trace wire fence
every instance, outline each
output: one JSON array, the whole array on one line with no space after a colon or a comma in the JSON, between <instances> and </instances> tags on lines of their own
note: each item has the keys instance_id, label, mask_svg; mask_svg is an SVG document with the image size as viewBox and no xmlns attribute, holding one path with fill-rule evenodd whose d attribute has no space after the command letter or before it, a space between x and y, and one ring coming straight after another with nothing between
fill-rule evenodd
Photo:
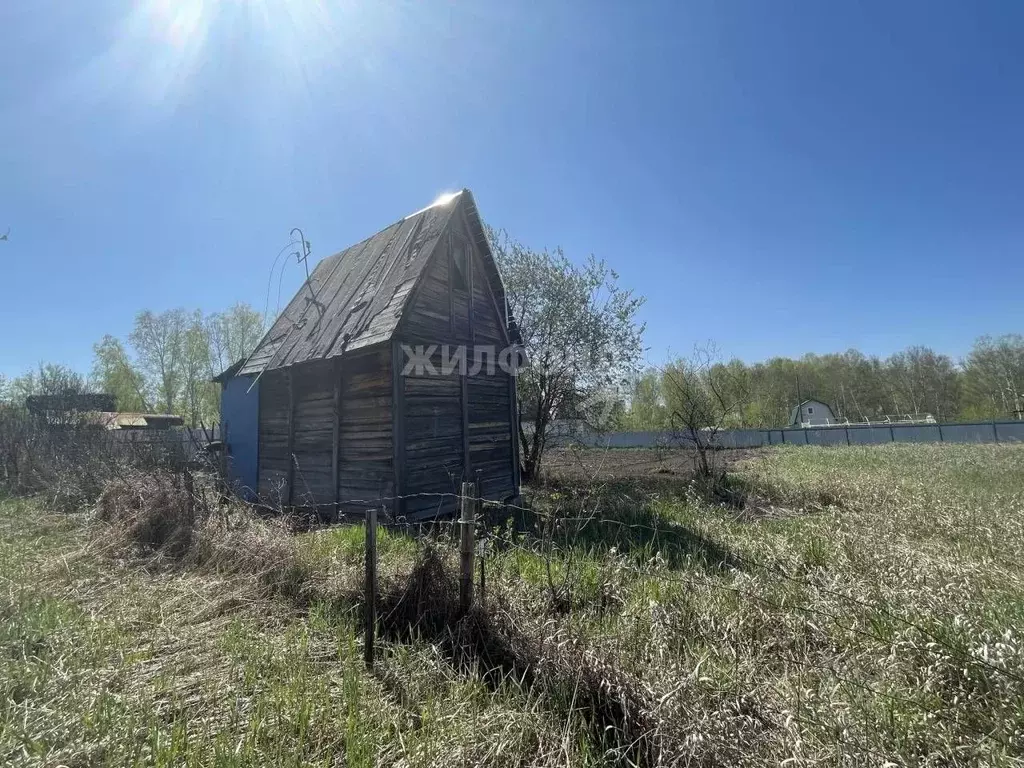
<instances>
[{"instance_id":1,"label":"wire fence","mask_svg":"<svg viewBox=\"0 0 1024 768\"><path fill-rule=\"evenodd\" d=\"M466 483L466 493L422 493L369 499L353 498L341 503L356 505L428 497L457 501L462 512L461 518L411 522L391 517L389 507L382 506L373 524L397 533L411 533L421 538L461 540L467 528L473 531L473 557L485 560L500 552L514 550L530 557L551 559L568 558L574 545L564 543L578 538L589 525L611 526L647 533L655 551L674 534L670 528L600 517L598 508L588 515L565 515L531 505L483 501L473 489L475 483ZM792 584L858 609L874 612L920 634L927 641L956 654L959 661L976 665L1023 684L1024 678L992 662L979 654L962 654L959 648L920 622L907 618L885 607L829 587L812 578L788 573L777 564L769 565L741 555L730 554L729 558L717 564L727 571L756 571L767 577ZM848 616L827 611L809 604L777 602L749 588L739 587L725 581L691 575L673 574L658 566L656 560L650 567L626 561L616 564L639 579L654 579L687 587L723 591L760 603L779 612L803 614L832 621L842 630L867 639L888 643L891 638L843 622ZM485 506L506 513L514 511L532 519L535 530L511 532L507 525L497 524L482 512ZM571 532L563 533L559 543L549 531L558 526L575 526ZM463 568L470 576L477 571L471 564Z\"/></svg>"},{"instance_id":2,"label":"wire fence","mask_svg":"<svg viewBox=\"0 0 1024 768\"><path fill-rule=\"evenodd\" d=\"M583 535L589 526L616 527L632 533L641 532L654 554L645 562L619 557L614 568L638 582L676 586L693 593L725 593L779 618L779 625L799 638L819 637L833 645L838 637L850 637L891 654L907 654L909 664L919 663L923 654L944 656L952 668L984 680L1002 679L1009 686L1024 686L1024 675L986 655L987 648L973 650L951 639L929 622L933 619L961 620L962 615L934 613L927 621L901 613L898 609L830 586L810 575L787 572L781 566L734 554L713 565L711 576L699 569L671 569L657 556L660 549L669 545L673 535L688 536L686 531L606 517L596 503L582 513L563 514L558 509L543 509L531 504L491 503L491 508L530 520L530 529L517 531L486 514L474 484L465 484L460 493L428 494L459 502L460 518L413 523L388 518L388 506L380 507L382 527L425 540L458 542L460 582L471 586L462 593L460 611L467 612L475 599L484 604L485 610L502 611L503 601L492 599L488 604L488 584L495 589L494 569L507 581L516 564L510 553L524 556L532 568L539 563L548 569L548 620L567 633L577 625L567 611L557 608L560 589L573 581L572 567L585 554L577 551L591 540ZM760 663L789 665L816 673L837 685L916 711L962 733L1012 750L1024 746L1012 728L1002 732L961 713L937 707L933 695L915 698L878 682L845 675L833 664L772 648L778 638L748 649ZM723 638L696 623L687 632L709 644L722 644ZM900 642L894 642L894 634L874 627L872 617L879 617L902 630ZM871 755L872 746L848 738L844 743ZM780 720L802 721L798 713L779 710ZM740 574L757 574L761 580L735 578ZM373 644L372 627L366 627L368 646ZM804 719L806 725L823 726L820 722ZM781 585L794 585L795 590L777 589ZM377 542L368 529L367 542ZM367 549L367 562L377 557ZM351 499L351 503L366 503L366 499ZM797 627L792 627L792 617L798 617ZM969 703L962 701L957 706L962 710ZM374 664L369 650L366 663ZM550 577L553 565L559 576Z\"/></svg>"},{"instance_id":3,"label":"wire fence","mask_svg":"<svg viewBox=\"0 0 1024 768\"><path fill-rule=\"evenodd\" d=\"M452 632L473 611L503 617L502 627L542 627L549 637L571 637L580 634L580 615L597 610L603 587L583 584L585 570L607 563L618 579L653 587L671 586L690 596L718 595L765 613L780 635L744 645L724 639L720 628L696 618L686 629L691 640L726 649L740 663L791 666L820 676L839 686L916 711L962 734L1020 751L1020 732L993 726L991 721L962 715L963 700L951 707L937 706L934 695L915 697L912 691L893 687L883 676L860 679L842 669L846 653L841 647L828 654L799 654L800 645L819 643L834 648L852 638L875 651L889 653L891 663L917 664L941 654L951 668L988 683L978 695L997 696L1008 686L1020 697L1024 682L1020 669L989 653L989 648L968 646L943 630L957 615L943 615L937 607L926 619L825 581L818 574L799 572L701 540L702 532L664 519L620 518L621 507L648 508L660 501L657 492L615 490L612 501L609 484L595 480L581 497L541 503L483 500L478 481L460 483L453 491L346 498L337 504L366 509L362 521L347 520L365 526L363 622L365 662L371 669L389 640L380 638L379 627L392 621L403 596L390 603L381 603L377 530L414 538L424 552L428 546L442 546L458 564L452 576L458 592L458 610L449 617ZM163 462L159 466L178 475L192 507L210 510L227 499L222 467L212 455L202 454L201 462ZM398 502L426 499L459 511L457 517L417 521L393 514ZM535 593L537 614L526 621L508 605L509 586ZM777 706L773 713L776 727L790 721L817 728L830 727L807 714ZM46 442L37 436L26 452L1 454L17 461L29 454L39 464L44 445L56 459L59 437ZM87 439L68 441L65 433L63 467L90 451ZM545 653L567 653L556 643L538 637L522 644L542 649L527 662L537 666ZM847 733L836 739L868 755L878 749ZM648 630L638 624L622 631L636 634L623 642L642 648ZM264 499L260 511L288 515L288 508ZM674 563L668 554L675 550L700 554ZM621 470L621 461L608 452L607 461ZM218 491L208 497L206 476ZM781 641L787 632L794 640L792 644ZM641 555L626 549L636 543Z\"/></svg>"}]
</instances>

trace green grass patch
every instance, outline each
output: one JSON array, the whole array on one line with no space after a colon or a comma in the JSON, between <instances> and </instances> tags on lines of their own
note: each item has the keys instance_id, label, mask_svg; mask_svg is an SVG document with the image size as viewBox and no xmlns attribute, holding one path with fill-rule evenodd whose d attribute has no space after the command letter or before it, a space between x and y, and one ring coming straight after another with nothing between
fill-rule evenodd
<instances>
[{"instance_id":1,"label":"green grass patch","mask_svg":"<svg viewBox=\"0 0 1024 768\"><path fill-rule=\"evenodd\" d=\"M382 636L373 673L363 668L359 597L365 540L359 525L295 535L266 527L234 528L214 547L216 529L201 531L194 560L173 561L103 548L85 516L47 516L39 501L0 500L0 762L15 765L617 765L624 760L663 765L1017 765L1024 756L1024 446L896 445L876 447L780 448L752 454L732 472L749 494L746 510L708 505L679 480L562 483L533 491L527 531L513 524L489 530L486 607L467 625L423 628ZM382 588L399 597L424 553L424 540L382 528L378 537ZM449 573L458 561L454 539L440 534L430 544ZM260 574L266 552L273 554L273 578Z\"/></svg>"}]
</instances>

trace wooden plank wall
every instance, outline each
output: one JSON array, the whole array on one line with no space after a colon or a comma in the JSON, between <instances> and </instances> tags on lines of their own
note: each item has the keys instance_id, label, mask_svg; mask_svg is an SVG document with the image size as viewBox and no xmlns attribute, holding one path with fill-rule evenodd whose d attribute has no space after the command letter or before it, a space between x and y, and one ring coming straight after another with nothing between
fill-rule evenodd
<instances>
[{"instance_id":1,"label":"wooden plank wall","mask_svg":"<svg viewBox=\"0 0 1024 768\"><path fill-rule=\"evenodd\" d=\"M451 318L451 307L449 299L449 273L450 267L447 234L442 234L429 263L425 268L412 303L405 313L402 323L412 337L425 340L441 340L450 338Z\"/></svg>"},{"instance_id":2,"label":"wooden plank wall","mask_svg":"<svg viewBox=\"0 0 1024 768\"><path fill-rule=\"evenodd\" d=\"M402 428L405 441L404 452L399 450L404 494L455 494L465 471L465 479L474 479L480 469L484 498L502 500L516 493L511 377L497 367L489 373L486 367L462 381L458 373L440 376L442 351L438 350L432 359L439 374L402 377L405 416ZM499 313L486 280L482 258L474 247L472 255L471 291L450 291L449 278L451 266L450 240L446 235L439 243L401 328L403 337L432 344L468 345L470 365L477 345L486 346L499 354L505 345L504 316ZM430 497L405 501L404 513L411 516L432 511L454 511L455 500ZM470 297L472 297L472 325L470 321ZM464 233L466 244L472 240Z\"/></svg>"},{"instance_id":3,"label":"wooden plank wall","mask_svg":"<svg viewBox=\"0 0 1024 768\"><path fill-rule=\"evenodd\" d=\"M505 317L498 314L499 310L503 312L503 308L496 308L487 280L480 254L474 248L473 261L473 303L474 341L478 343L488 343L496 345L500 348L505 342L505 336L502 329L505 321Z\"/></svg>"},{"instance_id":4,"label":"wooden plank wall","mask_svg":"<svg viewBox=\"0 0 1024 768\"><path fill-rule=\"evenodd\" d=\"M404 494L440 494L436 496L406 499L403 506L405 514L412 515L433 510L444 512L453 512L457 505L456 499L442 495L456 493L463 478L464 460L463 445L461 379L457 372L450 375L440 375L442 353L438 352L431 359L438 374L422 373L402 377L404 404L403 434L405 439L403 468Z\"/></svg>"},{"instance_id":5,"label":"wooden plank wall","mask_svg":"<svg viewBox=\"0 0 1024 768\"><path fill-rule=\"evenodd\" d=\"M392 398L393 394L391 346L384 347L352 358L341 357L341 382L338 454L339 458L337 494L343 509L357 510L365 507L361 500L366 500L376 504L380 496L389 499L394 495L394 462L392 435Z\"/></svg>"},{"instance_id":6,"label":"wooden plank wall","mask_svg":"<svg viewBox=\"0 0 1024 768\"><path fill-rule=\"evenodd\" d=\"M485 367L467 380L470 467L474 476L480 471L483 497L492 500L502 500L516 493L514 454L512 415L516 412L510 405L512 388L509 375L496 366L491 374ZM492 346L499 352L505 347L504 316L499 314L487 282L481 255L474 249L472 261L473 313L473 338L476 345Z\"/></svg>"},{"instance_id":7,"label":"wooden plank wall","mask_svg":"<svg viewBox=\"0 0 1024 768\"><path fill-rule=\"evenodd\" d=\"M266 371L260 379L258 464L259 468L258 493L265 502L275 506L281 506L287 503L288 490L287 481L290 462L288 451L290 408L287 373L283 370Z\"/></svg>"},{"instance_id":8,"label":"wooden plank wall","mask_svg":"<svg viewBox=\"0 0 1024 768\"><path fill-rule=\"evenodd\" d=\"M292 505L307 507L332 504L334 500L332 462L332 447L334 416L334 381L337 369L335 361L316 361L292 367L292 384L294 391L293 414L293 451L294 455Z\"/></svg>"},{"instance_id":9,"label":"wooden plank wall","mask_svg":"<svg viewBox=\"0 0 1024 768\"><path fill-rule=\"evenodd\" d=\"M380 498L394 496L394 484L391 403L392 396L391 347L382 350L325 361L315 361L265 373L261 380L260 416L259 493L271 505L331 508L339 501L343 510L365 508L364 500L377 503ZM289 395L288 380L290 370L293 392Z\"/></svg>"},{"instance_id":10,"label":"wooden plank wall","mask_svg":"<svg viewBox=\"0 0 1024 768\"><path fill-rule=\"evenodd\" d=\"M478 470L481 476L483 497L492 500L503 500L515 493L513 462L513 449L510 418L510 390L508 376L499 370L493 375L488 375L485 369L475 376L467 377L469 446L471 472L475 475Z\"/></svg>"}]
</instances>

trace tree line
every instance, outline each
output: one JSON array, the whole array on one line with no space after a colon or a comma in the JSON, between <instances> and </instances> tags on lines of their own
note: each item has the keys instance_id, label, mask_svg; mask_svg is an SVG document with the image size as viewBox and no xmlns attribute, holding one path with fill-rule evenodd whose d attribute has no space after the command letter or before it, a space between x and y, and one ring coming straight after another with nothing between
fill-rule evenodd
<instances>
[{"instance_id":1,"label":"tree line","mask_svg":"<svg viewBox=\"0 0 1024 768\"><path fill-rule=\"evenodd\" d=\"M939 420L1024 419L1024 337L1018 334L978 338L967 357L958 361L927 347L914 346L883 359L852 350L843 353L772 359L763 362L725 361L705 349L690 359L677 358L660 367L642 367L644 326L636 317L645 299L618 283L618 275L606 262L591 257L580 264L567 258L560 249L535 251L498 230L487 231L504 280L510 313L529 362L518 378L520 452L524 477L532 477L540 466L552 429L561 421L579 422L598 429L701 430L731 427L775 427L788 424L789 412L804 397L827 401L841 419L857 422L930 414ZM120 411L180 414L189 425L212 424L219 419L219 388L210 379L252 351L264 332L264 317L250 306L239 304L221 313L179 309L139 312L126 339L107 335L95 344L92 371L85 377L58 365L47 365L9 381L0 376L0 402L17 401L58 388L113 394Z\"/></svg>"},{"instance_id":2,"label":"tree line","mask_svg":"<svg viewBox=\"0 0 1024 768\"><path fill-rule=\"evenodd\" d=\"M65 394L69 392L101 392L114 396L118 411L174 414L182 416L190 426L210 425L219 421L219 388L211 379L250 352L262 336L264 329L263 316L249 305L240 302L226 311L209 313L180 308L157 312L146 310L138 312L126 340L107 335L93 346L93 368L87 376L60 364L42 363L37 369L9 380L0 375L0 402L21 403L29 396L37 394Z\"/></svg>"},{"instance_id":3,"label":"tree line","mask_svg":"<svg viewBox=\"0 0 1024 768\"><path fill-rule=\"evenodd\" d=\"M752 364L736 359L711 364L703 376L706 386L714 386L729 405L729 412L722 414L722 427L774 428L788 423L790 411L801 399L813 398L830 404L838 418L858 422L929 415L940 421L961 421L1024 418L1024 335L1012 334L978 337L969 353L960 362L925 346L914 346L885 358L867 356L854 349L834 354L808 354L798 359L780 357ZM677 359L660 368L649 368L638 373L631 381L615 424L618 428L640 430L674 429L673 418L680 410L677 385L688 361Z\"/></svg>"}]
</instances>

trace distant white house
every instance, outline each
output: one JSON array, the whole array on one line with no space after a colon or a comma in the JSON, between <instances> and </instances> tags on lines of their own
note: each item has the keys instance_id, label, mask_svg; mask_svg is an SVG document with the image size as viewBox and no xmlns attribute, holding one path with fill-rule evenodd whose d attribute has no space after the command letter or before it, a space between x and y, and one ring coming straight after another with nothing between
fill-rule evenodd
<instances>
[{"instance_id":1,"label":"distant white house","mask_svg":"<svg viewBox=\"0 0 1024 768\"><path fill-rule=\"evenodd\" d=\"M806 399L792 409L788 426L797 427L822 426L839 423L829 405L821 401L813 399Z\"/></svg>"}]
</instances>

